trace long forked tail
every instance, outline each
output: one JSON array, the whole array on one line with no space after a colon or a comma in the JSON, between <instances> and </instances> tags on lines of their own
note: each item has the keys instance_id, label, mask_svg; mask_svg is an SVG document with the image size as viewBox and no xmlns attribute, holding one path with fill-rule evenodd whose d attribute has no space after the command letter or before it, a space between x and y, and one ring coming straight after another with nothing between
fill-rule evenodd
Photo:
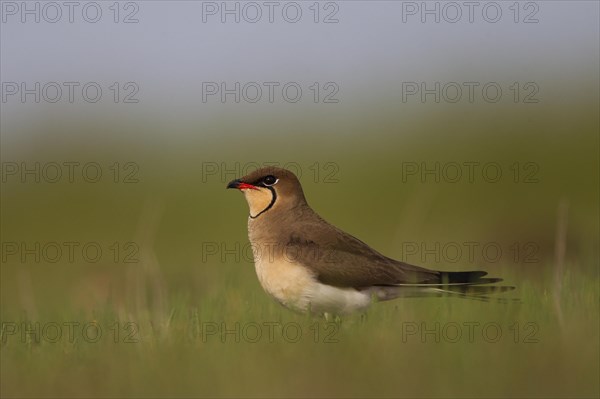
<instances>
[{"instance_id":1,"label":"long forked tail","mask_svg":"<svg viewBox=\"0 0 600 399\"><path fill-rule=\"evenodd\" d=\"M384 301L400 297L431 297L452 296L487 301L491 299L487 295L501 293L514 290L515 286L509 286L487 285L500 282L504 279L485 277L488 272L480 271L467 271L465 272L439 272L434 278L422 283L413 283L374 287L377 298Z\"/></svg>"}]
</instances>

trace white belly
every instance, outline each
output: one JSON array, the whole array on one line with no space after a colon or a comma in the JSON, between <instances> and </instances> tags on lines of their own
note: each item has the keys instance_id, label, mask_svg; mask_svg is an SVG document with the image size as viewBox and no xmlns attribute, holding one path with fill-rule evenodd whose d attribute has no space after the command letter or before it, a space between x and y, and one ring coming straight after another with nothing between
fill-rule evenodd
<instances>
[{"instance_id":1,"label":"white belly","mask_svg":"<svg viewBox=\"0 0 600 399\"><path fill-rule=\"evenodd\" d=\"M264 290L282 304L289 308L303 312L344 314L364 309L370 305L371 298L368 292L361 292L351 288L339 288L319 283L307 268L284 259L263 259L259 258L255 262L255 267L258 278Z\"/></svg>"}]
</instances>

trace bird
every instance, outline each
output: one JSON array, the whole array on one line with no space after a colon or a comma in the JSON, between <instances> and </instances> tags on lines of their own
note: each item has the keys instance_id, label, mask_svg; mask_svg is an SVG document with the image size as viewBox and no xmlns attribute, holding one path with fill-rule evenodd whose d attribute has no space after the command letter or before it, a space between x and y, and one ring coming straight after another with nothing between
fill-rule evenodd
<instances>
[{"instance_id":1,"label":"bird","mask_svg":"<svg viewBox=\"0 0 600 399\"><path fill-rule=\"evenodd\" d=\"M509 291L516 287L489 285L500 282L502 278L489 278L486 271L445 271L433 270L392 259L380 253L362 241L334 226L317 214L308 204L300 182L295 174L289 170L268 165L227 183L227 189L239 189L244 195L249 207L248 236L251 245L257 277L264 291L282 305L296 312L338 316L366 310L373 303L402 297L451 296L488 300L488 294Z\"/></svg>"}]
</instances>

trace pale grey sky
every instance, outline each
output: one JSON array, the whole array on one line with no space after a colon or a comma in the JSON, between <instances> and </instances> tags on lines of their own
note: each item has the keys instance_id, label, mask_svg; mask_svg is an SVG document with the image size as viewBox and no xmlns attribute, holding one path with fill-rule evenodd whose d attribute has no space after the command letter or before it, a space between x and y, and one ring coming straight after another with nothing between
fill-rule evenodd
<instances>
[{"instance_id":1,"label":"pale grey sky","mask_svg":"<svg viewBox=\"0 0 600 399\"><path fill-rule=\"evenodd\" d=\"M142 113L159 108L163 117L176 119L186 115L211 115L220 104L218 93L202 103L202 82L257 83L264 89L258 106L268 106L267 89L261 82L279 82L279 90L287 82L297 82L303 90L302 102L315 96L314 82L320 82L319 99L333 91L322 86L333 81L339 91L332 97L341 100L337 107L353 107L385 97L400 97L403 82L498 82L506 92L512 82L537 82L544 91L559 98L597 88L599 61L599 1L471 2L336 1L254 2L150 1L119 2L117 8L114 1L84 2L20 2L2 1L0 81L28 84L54 82L97 82L103 89L103 102L115 94L112 83L136 82L139 104L129 110ZM12 126L58 108L73 109L81 105L92 111L97 110L76 97L73 105L66 102L66 89L58 104L33 103L31 95L24 105L17 94L8 96L2 105L3 135L10 135ZM132 87L119 87L121 97L131 93ZM237 11L240 21L235 23L236 13L223 13L223 7ZM570 83L578 79L586 81L574 86ZM126 19L139 22L124 23Z\"/></svg>"}]
</instances>

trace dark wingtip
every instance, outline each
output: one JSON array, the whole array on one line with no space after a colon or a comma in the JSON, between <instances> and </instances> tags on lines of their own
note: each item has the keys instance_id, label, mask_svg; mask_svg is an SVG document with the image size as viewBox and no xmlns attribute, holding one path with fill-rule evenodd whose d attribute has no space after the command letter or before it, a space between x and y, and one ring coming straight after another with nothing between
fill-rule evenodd
<instances>
[{"instance_id":1,"label":"dark wingtip","mask_svg":"<svg viewBox=\"0 0 600 399\"><path fill-rule=\"evenodd\" d=\"M462 271L460 272L440 272L439 278L440 280L439 282L443 284L469 283L480 284L491 283L503 280L502 279L488 278L481 278L489 273L482 271Z\"/></svg>"}]
</instances>

